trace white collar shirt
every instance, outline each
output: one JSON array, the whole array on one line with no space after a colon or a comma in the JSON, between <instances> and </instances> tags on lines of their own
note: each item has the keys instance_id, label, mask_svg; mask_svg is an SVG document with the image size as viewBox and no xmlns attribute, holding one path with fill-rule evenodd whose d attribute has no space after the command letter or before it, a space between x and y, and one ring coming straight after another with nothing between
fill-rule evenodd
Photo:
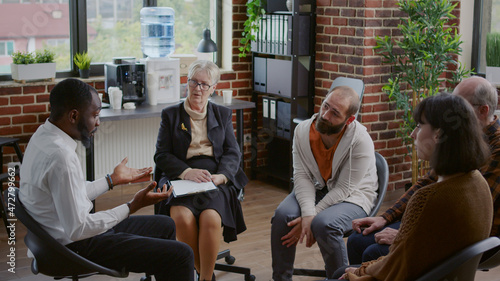
<instances>
[{"instance_id":1,"label":"white collar shirt","mask_svg":"<svg viewBox=\"0 0 500 281\"><path fill-rule=\"evenodd\" d=\"M82 168L76 152L77 142L48 120L40 126L30 140L26 149L20 173L20 199L31 216L53 237L65 245L75 241L86 239L105 232L129 216L129 208L124 204L109 210L90 213L93 206L92 200L109 190L105 177L92 182L85 182Z\"/></svg>"}]
</instances>

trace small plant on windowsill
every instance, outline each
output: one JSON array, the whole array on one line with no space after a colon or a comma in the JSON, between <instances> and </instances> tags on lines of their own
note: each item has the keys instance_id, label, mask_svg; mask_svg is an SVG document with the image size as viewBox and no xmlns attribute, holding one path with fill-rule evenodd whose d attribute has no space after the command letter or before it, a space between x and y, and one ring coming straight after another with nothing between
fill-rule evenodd
<instances>
[{"instance_id":1,"label":"small plant on windowsill","mask_svg":"<svg viewBox=\"0 0 500 281\"><path fill-rule=\"evenodd\" d=\"M74 57L74 61L75 65L79 68L80 77L83 78L88 78L90 73L90 70L91 58L86 51L82 53L76 53Z\"/></svg>"},{"instance_id":2,"label":"small plant on windowsill","mask_svg":"<svg viewBox=\"0 0 500 281\"><path fill-rule=\"evenodd\" d=\"M11 65L11 70L12 78L14 81L23 83L27 80L32 80L49 79L54 80L56 71L56 65L54 61L55 54L49 50L46 49L42 51L30 52L20 52L22 51L14 52L11 56L13 61Z\"/></svg>"},{"instance_id":3,"label":"small plant on windowsill","mask_svg":"<svg viewBox=\"0 0 500 281\"><path fill-rule=\"evenodd\" d=\"M248 17L244 24L244 30L242 33L243 38L241 38L240 42L243 46L238 48L240 52L238 57L246 57L247 53L251 53L251 41L255 41L255 34L259 31L260 25L260 21L261 17L266 13L262 6L261 0L250 0L246 3L247 9L247 13Z\"/></svg>"}]
</instances>

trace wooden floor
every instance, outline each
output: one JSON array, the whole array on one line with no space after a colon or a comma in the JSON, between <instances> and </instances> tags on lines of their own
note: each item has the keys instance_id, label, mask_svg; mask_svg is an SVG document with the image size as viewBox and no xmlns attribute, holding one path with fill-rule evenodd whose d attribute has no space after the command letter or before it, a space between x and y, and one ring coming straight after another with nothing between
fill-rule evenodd
<instances>
[{"instance_id":1,"label":"wooden floor","mask_svg":"<svg viewBox=\"0 0 500 281\"><path fill-rule=\"evenodd\" d=\"M270 183L259 180L251 181L246 188L245 199L242 204L248 230L238 236L238 240L229 244L222 242L221 249L230 249L232 254L236 257L236 265L249 267L258 280L271 280L270 225L270 220L276 207L288 193L287 187L278 182ZM53 279L45 276L33 275L30 270L30 260L26 256L26 247L23 241L26 230L19 221L16 225L16 240L15 251L16 257L15 273L7 272L9 267L7 263L10 247L7 243L7 236L2 223L0 223L0 280L44 281ZM96 210L106 209L129 200L141 186L135 185L127 185L101 196L96 203ZM302 245L297 248L296 267L321 269L323 262L319 250L316 245L309 249ZM477 272L475 281L500 281L500 266L490 272ZM244 280L243 275L216 271L217 280L221 281ZM132 273L127 279L115 279L105 276L97 276L84 279L85 280L139 280L142 275ZM388 192L384 205L380 210L384 210L401 195L402 191ZM152 207L141 209L137 214L153 214ZM297 277L293 280L318 280L318 277Z\"/></svg>"}]
</instances>

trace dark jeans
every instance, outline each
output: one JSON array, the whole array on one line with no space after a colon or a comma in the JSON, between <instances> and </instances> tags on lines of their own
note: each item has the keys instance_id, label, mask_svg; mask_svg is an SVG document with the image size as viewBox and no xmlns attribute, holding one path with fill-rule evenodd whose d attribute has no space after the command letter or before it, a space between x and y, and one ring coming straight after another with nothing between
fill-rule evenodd
<instances>
[{"instance_id":1,"label":"dark jeans","mask_svg":"<svg viewBox=\"0 0 500 281\"><path fill-rule=\"evenodd\" d=\"M67 247L84 257L98 264L118 270L124 268L128 271L132 272L153 274L157 281L183 280L190 281L194 280L194 257L191 248L186 244L175 240L175 225L172 219L166 216L132 216L104 233L90 238L68 244Z\"/></svg>"},{"instance_id":2,"label":"dark jeans","mask_svg":"<svg viewBox=\"0 0 500 281\"><path fill-rule=\"evenodd\" d=\"M389 245L375 243L374 235L382 230L373 232L367 235L366 236L360 233L355 232L349 236L347 244L347 248L349 261L349 264L360 264L363 262L369 261L377 259L381 256L386 256L389 252ZM385 226L394 229L399 229L401 222L399 221Z\"/></svg>"}]
</instances>

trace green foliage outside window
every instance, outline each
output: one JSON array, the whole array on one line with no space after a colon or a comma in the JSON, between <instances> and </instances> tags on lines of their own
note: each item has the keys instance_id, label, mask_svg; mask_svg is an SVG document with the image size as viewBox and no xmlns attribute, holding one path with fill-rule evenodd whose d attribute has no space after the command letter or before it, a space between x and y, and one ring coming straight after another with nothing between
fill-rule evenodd
<instances>
[{"instance_id":1,"label":"green foliage outside window","mask_svg":"<svg viewBox=\"0 0 500 281\"><path fill-rule=\"evenodd\" d=\"M486 43L486 65L492 67L500 67L500 33L493 32L495 33L489 33L487 34Z\"/></svg>"}]
</instances>

